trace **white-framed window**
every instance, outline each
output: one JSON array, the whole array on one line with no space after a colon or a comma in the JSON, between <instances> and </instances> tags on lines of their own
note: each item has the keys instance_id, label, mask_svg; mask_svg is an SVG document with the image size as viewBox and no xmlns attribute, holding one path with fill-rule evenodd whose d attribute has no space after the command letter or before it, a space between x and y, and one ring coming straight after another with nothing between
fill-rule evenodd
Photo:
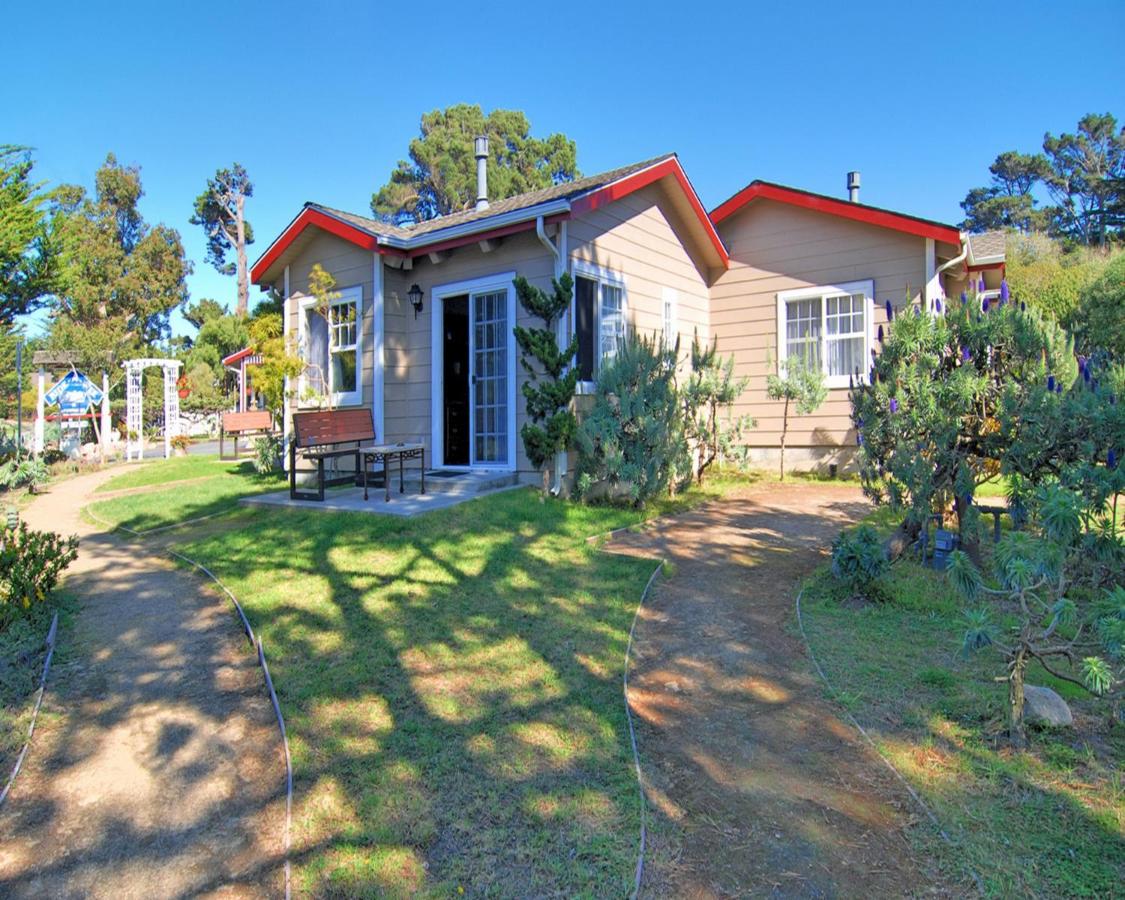
<instances>
[{"instance_id":1,"label":"white-framed window","mask_svg":"<svg viewBox=\"0 0 1125 900\"><path fill-rule=\"evenodd\" d=\"M602 360L613 358L626 335L628 324L628 299L625 277L620 273L578 260L572 260L572 269L575 280L574 309L574 326L578 341L577 363L580 382L588 388L593 383Z\"/></svg>"},{"instance_id":2,"label":"white-framed window","mask_svg":"<svg viewBox=\"0 0 1125 900\"><path fill-rule=\"evenodd\" d=\"M675 289L664 287L662 293L662 317L664 341L668 347L672 347L675 343L678 331L677 313L678 295Z\"/></svg>"},{"instance_id":3,"label":"white-framed window","mask_svg":"<svg viewBox=\"0 0 1125 900\"><path fill-rule=\"evenodd\" d=\"M777 293L777 314L778 358L783 361L793 357L803 358L808 364L822 367L828 387L848 387L849 377L863 379L869 367L873 328L873 282L868 280L840 284L797 289Z\"/></svg>"},{"instance_id":4,"label":"white-framed window","mask_svg":"<svg viewBox=\"0 0 1125 900\"><path fill-rule=\"evenodd\" d=\"M361 366L362 354L362 286L338 289L325 315L318 311L314 298L301 299L299 323L299 348L306 367L299 380L299 401L303 406L315 402L315 397L330 395L333 406L354 405L362 402Z\"/></svg>"}]
</instances>

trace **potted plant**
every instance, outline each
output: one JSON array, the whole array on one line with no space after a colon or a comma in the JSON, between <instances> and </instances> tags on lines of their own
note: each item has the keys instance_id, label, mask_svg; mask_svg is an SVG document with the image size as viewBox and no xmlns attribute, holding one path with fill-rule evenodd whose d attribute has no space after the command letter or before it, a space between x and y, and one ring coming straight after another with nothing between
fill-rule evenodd
<instances>
[{"instance_id":1,"label":"potted plant","mask_svg":"<svg viewBox=\"0 0 1125 900\"><path fill-rule=\"evenodd\" d=\"M182 434L177 434L170 439L170 444L176 456L181 457L187 456L187 451L191 443L189 436Z\"/></svg>"}]
</instances>

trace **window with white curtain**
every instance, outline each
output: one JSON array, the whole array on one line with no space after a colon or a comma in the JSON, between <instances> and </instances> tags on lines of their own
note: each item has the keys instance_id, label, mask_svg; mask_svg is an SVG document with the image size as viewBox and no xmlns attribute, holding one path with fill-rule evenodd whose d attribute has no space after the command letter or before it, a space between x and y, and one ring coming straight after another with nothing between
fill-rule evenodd
<instances>
[{"instance_id":1,"label":"window with white curtain","mask_svg":"<svg viewBox=\"0 0 1125 900\"><path fill-rule=\"evenodd\" d=\"M594 382L601 361L615 357L622 342L626 336L628 324L628 300L624 276L619 273L577 260L572 260L575 279L575 330L578 340L577 364L580 382L587 384Z\"/></svg>"},{"instance_id":2,"label":"window with white curtain","mask_svg":"<svg viewBox=\"0 0 1125 900\"><path fill-rule=\"evenodd\" d=\"M349 405L361 403L362 387L360 383L362 287L340 289L324 315L319 311L311 298L302 301L300 328L301 355L307 366L301 377L301 394L331 395L333 405ZM303 396L301 402L309 402L311 398Z\"/></svg>"},{"instance_id":3,"label":"window with white curtain","mask_svg":"<svg viewBox=\"0 0 1125 900\"><path fill-rule=\"evenodd\" d=\"M862 378L867 372L871 347L873 281L864 281L832 286L813 287L778 293L778 354L780 359L799 358L822 369L829 387L845 387L856 372Z\"/></svg>"}]
</instances>

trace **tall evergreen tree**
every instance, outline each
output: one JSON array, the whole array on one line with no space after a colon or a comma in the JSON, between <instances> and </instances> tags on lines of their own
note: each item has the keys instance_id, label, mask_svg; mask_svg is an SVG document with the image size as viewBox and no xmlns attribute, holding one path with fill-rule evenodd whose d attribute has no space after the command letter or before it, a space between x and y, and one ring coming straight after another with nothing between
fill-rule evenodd
<instances>
[{"instance_id":1,"label":"tall evergreen tree","mask_svg":"<svg viewBox=\"0 0 1125 900\"><path fill-rule=\"evenodd\" d=\"M410 141L409 160L400 160L386 183L372 195L371 208L375 215L397 224L410 224L472 208L477 196L474 138L483 135L489 138L488 186L491 201L572 180L578 176L576 143L559 132L541 139L533 137L525 113L513 110L494 110L486 115L479 105L461 104L423 114L420 125L420 136Z\"/></svg>"},{"instance_id":2,"label":"tall evergreen tree","mask_svg":"<svg viewBox=\"0 0 1125 900\"><path fill-rule=\"evenodd\" d=\"M249 286L246 247L254 241L252 225L245 217L245 201L253 195L253 186L243 166L236 162L229 168L219 169L208 182L206 188L196 199L190 223L202 227L207 238L207 260L220 274L237 276L237 316L247 316L249 303ZM227 260L227 253L234 253L234 261Z\"/></svg>"},{"instance_id":3,"label":"tall evergreen tree","mask_svg":"<svg viewBox=\"0 0 1125 900\"><path fill-rule=\"evenodd\" d=\"M34 164L28 148L0 144L0 326L9 326L15 316L30 312L44 305L54 285L56 254L50 235L46 210L48 197L30 177Z\"/></svg>"}]
</instances>

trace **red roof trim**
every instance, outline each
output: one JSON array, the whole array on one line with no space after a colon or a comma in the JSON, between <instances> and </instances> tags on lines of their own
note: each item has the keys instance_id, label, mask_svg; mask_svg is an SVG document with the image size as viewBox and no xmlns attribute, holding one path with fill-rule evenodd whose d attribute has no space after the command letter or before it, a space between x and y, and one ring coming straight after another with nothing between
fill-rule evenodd
<instances>
[{"instance_id":1,"label":"red roof trim","mask_svg":"<svg viewBox=\"0 0 1125 900\"><path fill-rule=\"evenodd\" d=\"M366 250L398 254L402 252L391 248L379 246L376 236L357 227L311 207L305 207L301 212L253 266L251 272L251 281L256 284L269 269L307 227L316 226Z\"/></svg>"},{"instance_id":2,"label":"red roof trim","mask_svg":"<svg viewBox=\"0 0 1125 900\"><path fill-rule=\"evenodd\" d=\"M755 181L713 210L709 216L716 225L748 204L758 199L767 199L808 209L951 244L955 246L960 246L960 231L953 227L874 207L828 197L778 185Z\"/></svg>"},{"instance_id":3,"label":"red roof trim","mask_svg":"<svg viewBox=\"0 0 1125 900\"><path fill-rule=\"evenodd\" d=\"M408 251L410 258L417 258L429 254L453 249L475 243L535 229L537 221L533 218L527 220L502 227L449 239ZM554 223L567 218L567 213L559 213L544 218L545 223Z\"/></svg>"},{"instance_id":4,"label":"red roof trim","mask_svg":"<svg viewBox=\"0 0 1125 900\"><path fill-rule=\"evenodd\" d=\"M729 256L723 243L678 160L673 157L584 195L572 202L571 211L574 216L584 214L621 199L668 176L674 177L703 226L712 245L722 261L724 268L729 267Z\"/></svg>"},{"instance_id":5,"label":"red roof trim","mask_svg":"<svg viewBox=\"0 0 1125 900\"><path fill-rule=\"evenodd\" d=\"M222 359L222 364L225 366L234 364L249 356L254 355L255 351L253 347L246 347Z\"/></svg>"}]
</instances>

